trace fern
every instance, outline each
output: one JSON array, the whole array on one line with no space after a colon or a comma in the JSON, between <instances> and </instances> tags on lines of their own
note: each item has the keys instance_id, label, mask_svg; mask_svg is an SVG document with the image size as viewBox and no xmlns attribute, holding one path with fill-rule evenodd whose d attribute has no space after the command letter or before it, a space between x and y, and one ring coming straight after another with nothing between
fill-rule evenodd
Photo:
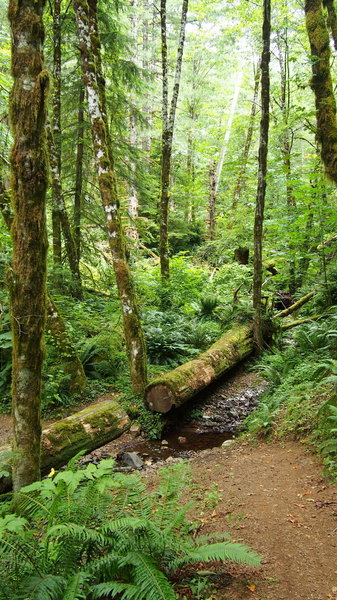
<instances>
[{"instance_id":1,"label":"fern","mask_svg":"<svg viewBox=\"0 0 337 600\"><path fill-rule=\"evenodd\" d=\"M131 564L134 566L133 575L135 583L139 589L136 598L150 600L176 600L176 596L168 579L156 566L154 562L150 557L138 552L133 552L128 554L126 558L127 564Z\"/></svg>"},{"instance_id":2,"label":"fern","mask_svg":"<svg viewBox=\"0 0 337 600\"><path fill-rule=\"evenodd\" d=\"M248 547L238 543L223 542L203 546L199 546L182 557L174 560L171 566L174 570L186 564L190 564L198 562L221 561L229 561L247 564L256 567L260 566L260 559L258 555Z\"/></svg>"},{"instance_id":3,"label":"fern","mask_svg":"<svg viewBox=\"0 0 337 600\"><path fill-rule=\"evenodd\" d=\"M33 576L26 581L24 593L22 597L25 600L57 600L62 597L65 589L65 581L63 577L50 574L46 574L40 577L36 576Z\"/></svg>"},{"instance_id":4,"label":"fern","mask_svg":"<svg viewBox=\"0 0 337 600\"><path fill-rule=\"evenodd\" d=\"M0 521L0 571L2 578L0 600L77 600L107 597L129 600L175 600L176 596L169 578L183 565L206 561L229 560L257 566L259 562L257 555L242 545L226 542L209 544L203 539L193 538L186 514L191 504L181 505L181 494L188 483L189 471L184 462L161 472L161 485L150 495L137 475L128 475L111 472L112 461L108 460L76 472L72 463L70 469L59 473L52 479L47 479L22 489L18 496L22 517L9 512L9 505Z\"/></svg>"}]
</instances>

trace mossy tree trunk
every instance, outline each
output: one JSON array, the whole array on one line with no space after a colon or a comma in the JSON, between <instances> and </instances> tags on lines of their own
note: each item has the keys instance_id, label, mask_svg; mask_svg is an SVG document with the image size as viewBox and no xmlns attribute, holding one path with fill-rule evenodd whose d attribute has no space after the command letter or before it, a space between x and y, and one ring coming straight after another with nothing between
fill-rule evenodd
<instances>
[{"instance_id":1,"label":"mossy tree trunk","mask_svg":"<svg viewBox=\"0 0 337 600\"><path fill-rule=\"evenodd\" d=\"M146 390L146 402L149 410L166 413L174 407L178 407L192 398L203 389L212 383L227 371L238 364L245 358L251 354L253 349L252 327L239 326L229 331L206 351L196 358L157 378L150 383Z\"/></svg>"},{"instance_id":2,"label":"mossy tree trunk","mask_svg":"<svg viewBox=\"0 0 337 600\"><path fill-rule=\"evenodd\" d=\"M3 217L5 223L9 231L12 225L13 219L11 208L11 204L9 192L5 183L5 180L0 172L0 211Z\"/></svg>"},{"instance_id":3,"label":"mossy tree trunk","mask_svg":"<svg viewBox=\"0 0 337 600\"><path fill-rule=\"evenodd\" d=\"M82 206L83 184L83 173L84 151L84 134L85 130L84 115L84 109L85 91L83 83L81 81L79 95L78 116L77 146L76 159L76 174L74 200L74 212L73 216L74 226L74 240L76 251L77 269L79 273L79 265L81 254L81 220Z\"/></svg>"},{"instance_id":4,"label":"mossy tree trunk","mask_svg":"<svg viewBox=\"0 0 337 600\"><path fill-rule=\"evenodd\" d=\"M290 230L294 217L294 211L296 204L291 177L292 173L291 166L291 155L293 144L293 134L290 129L289 118L291 107L290 84L289 61L288 30L286 25L282 31L277 31L276 41L278 50L278 60L280 68L281 90L280 105L282 121L282 130L280 138L280 145L284 167L285 181L287 218ZM289 283L288 287L291 294L295 293L297 285L296 276L295 253L294 244L288 240L289 260Z\"/></svg>"},{"instance_id":5,"label":"mossy tree trunk","mask_svg":"<svg viewBox=\"0 0 337 600\"><path fill-rule=\"evenodd\" d=\"M115 274L122 311L126 344L131 373L132 385L135 393L143 393L147 378L147 367L145 346L131 273L126 259L125 240L121 222L119 201L106 112L106 105L104 83L101 67L100 47L97 24L96 5L96 0L92 0L89 6L86 0L74 0L74 4L81 54L81 63L88 104L92 135L94 153L102 202L106 217L106 223Z\"/></svg>"},{"instance_id":6,"label":"mossy tree trunk","mask_svg":"<svg viewBox=\"0 0 337 600\"><path fill-rule=\"evenodd\" d=\"M49 425L42 433L41 448L41 472L47 474L52 467L56 468L64 465L79 452L84 450L88 452L100 447L117 438L130 427L130 419L120 405L117 398L112 398L87 407L80 411ZM10 448L9 446L0 446L0 469L5 466ZM10 489L11 480L1 478L0 483L0 494Z\"/></svg>"},{"instance_id":7,"label":"mossy tree trunk","mask_svg":"<svg viewBox=\"0 0 337 600\"><path fill-rule=\"evenodd\" d=\"M48 135L49 155L50 161L53 197L53 211L61 225L65 246L67 256L72 278L71 294L78 299L83 298L81 276L79 268L79 263L77 259L77 252L74 239L72 233L63 193L59 160L59 155L50 126L47 127Z\"/></svg>"},{"instance_id":8,"label":"mossy tree trunk","mask_svg":"<svg viewBox=\"0 0 337 600\"><path fill-rule=\"evenodd\" d=\"M334 42L334 47L336 51L337 49L337 17L335 8L334 4L334 0L323 0L323 4L324 8L326 8L328 16L327 23L328 26L331 32L332 37Z\"/></svg>"},{"instance_id":9,"label":"mossy tree trunk","mask_svg":"<svg viewBox=\"0 0 337 600\"><path fill-rule=\"evenodd\" d=\"M47 295L47 329L49 329L55 345L58 351L58 356L64 372L67 377L66 387L68 395L79 395L83 393L86 387L87 382L83 367L78 355L68 335L64 321L51 297Z\"/></svg>"},{"instance_id":10,"label":"mossy tree trunk","mask_svg":"<svg viewBox=\"0 0 337 600\"><path fill-rule=\"evenodd\" d=\"M52 125L53 137L55 141L55 150L58 174L61 170L61 63L62 59L61 46L61 0L54 0L53 5L53 82L52 105ZM53 262L56 269L56 276L55 281L56 285L60 290L62 287L61 267L62 259L61 222L58 208L59 204L58 200L59 190L59 186L55 186L53 179L52 192L52 235L53 257Z\"/></svg>"},{"instance_id":11,"label":"mossy tree trunk","mask_svg":"<svg viewBox=\"0 0 337 600\"><path fill-rule=\"evenodd\" d=\"M209 170L209 191L208 214L208 240L213 241L215 237L215 220L216 198L216 165L214 160L211 160Z\"/></svg>"},{"instance_id":12,"label":"mossy tree trunk","mask_svg":"<svg viewBox=\"0 0 337 600\"><path fill-rule=\"evenodd\" d=\"M9 4L9 16L12 38L12 67L13 85L10 102L10 117L14 142L11 154L12 178L11 182L14 217L12 229L13 247L13 260L10 281L10 290L13 348L13 363L12 386L14 429L14 451L18 453L13 465L13 485L15 491L40 478L40 448L41 434L40 411L41 377L46 309L46 263L47 241L45 215L45 200L48 181L45 129L46 97L49 82L48 73L44 70L43 55L44 30L43 23L44 0L11 0Z\"/></svg>"},{"instance_id":13,"label":"mossy tree trunk","mask_svg":"<svg viewBox=\"0 0 337 600\"><path fill-rule=\"evenodd\" d=\"M62 155L61 132L61 95L62 73L61 67L62 63L62 31L61 8L61 0L54 0L53 7L53 70L52 119L51 126L48 126L48 139L51 175L53 204L52 209L53 239L53 249L54 263L57 267L61 267L61 230L63 235L65 246L67 256L72 278L72 286L71 293L75 298L82 299L82 285L76 248L70 225L69 219L64 199L61 176ZM62 280L58 272L56 280L58 286L62 287Z\"/></svg>"},{"instance_id":14,"label":"mossy tree trunk","mask_svg":"<svg viewBox=\"0 0 337 600\"><path fill-rule=\"evenodd\" d=\"M267 166L269 124L270 84L269 70L270 52L271 14L270 0L264 0L263 7L263 29L262 33L263 45L261 60L261 114L260 129L259 160L258 181L256 203L254 226L254 270L253 293L254 319L254 339L257 350L260 350L263 345L263 325L261 299L262 279L262 260L263 226L266 184Z\"/></svg>"},{"instance_id":15,"label":"mossy tree trunk","mask_svg":"<svg viewBox=\"0 0 337 600\"><path fill-rule=\"evenodd\" d=\"M311 86L315 96L317 127L317 137L321 150L321 154L327 176L337 184L337 133L336 110L336 103L330 69L330 40L329 33L323 10L322 0L306 0L305 5L306 27L310 45L311 62L313 78L312 76Z\"/></svg>"},{"instance_id":16,"label":"mossy tree trunk","mask_svg":"<svg viewBox=\"0 0 337 600\"><path fill-rule=\"evenodd\" d=\"M166 0L161 0L160 7L161 31L162 78L162 141L161 174L160 220L160 256L161 276L163 280L169 279L169 255L168 232L169 195L173 137L176 112L180 86L182 63L184 48L186 23L188 8L188 0L183 0L180 24L180 30L173 88L171 102L169 107L168 72L167 27Z\"/></svg>"}]
</instances>

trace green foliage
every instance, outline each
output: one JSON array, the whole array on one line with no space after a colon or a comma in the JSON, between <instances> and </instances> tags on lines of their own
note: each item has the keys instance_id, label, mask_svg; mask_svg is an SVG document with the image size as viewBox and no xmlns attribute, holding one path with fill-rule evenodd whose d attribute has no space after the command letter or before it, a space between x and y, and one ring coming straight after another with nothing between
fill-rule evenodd
<instances>
[{"instance_id":1,"label":"green foliage","mask_svg":"<svg viewBox=\"0 0 337 600\"><path fill-rule=\"evenodd\" d=\"M0 522L0 568L2 583L0 591L0 599L7 600L71 600L105 598L103 597L146 600L175 600L176 595L170 579L183 565L211 561L232 561L258 566L260 561L256 553L241 544L229 542L208 543L194 535L186 514L191 505L181 503L181 496L188 483L188 471L185 464L181 463L162 472L160 486L149 494L138 476L112 473L113 461L105 460L97 466L91 464L85 470L75 470L73 460L67 470L22 489L16 496L16 504L20 511L20 516L10 512L10 506L2 506Z\"/></svg>"},{"instance_id":2,"label":"green foliage","mask_svg":"<svg viewBox=\"0 0 337 600\"><path fill-rule=\"evenodd\" d=\"M125 354L122 350L123 346L123 342L121 334L118 330L116 331L109 330L101 333L86 340L83 344L80 356L86 375L94 379L112 378L116 378L121 369L125 364Z\"/></svg>"},{"instance_id":3,"label":"green foliage","mask_svg":"<svg viewBox=\"0 0 337 600\"><path fill-rule=\"evenodd\" d=\"M189 330L187 319L172 312L148 311L144 316L144 323L145 337L148 355L150 361L155 364L163 364L174 365L184 360L191 353L191 349L187 342L188 328Z\"/></svg>"},{"instance_id":4,"label":"green foliage","mask_svg":"<svg viewBox=\"0 0 337 600\"><path fill-rule=\"evenodd\" d=\"M335 442L336 424L336 416L335 399L337 379L336 337L337 333L336 322L336 315L332 313L321 320L300 326L285 341L280 349L275 348L271 351L265 353L255 367L268 382L269 386L256 410L246 420L248 431L253 434L264 435L274 432L278 436L290 433L297 436L303 436L312 441L325 458L326 464L334 469L337 447Z\"/></svg>"},{"instance_id":5,"label":"green foliage","mask_svg":"<svg viewBox=\"0 0 337 600\"><path fill-rule=\"evenodd\" d=\"M161 415L150 411L145 407L143 398L132 393L131 388L130 378L120 377L116 383L116 387L123 395L123 407L132 420L133 420L140 425L143 435L148 439L160 439L164 423Z\"/></svg>"}]
</instances>

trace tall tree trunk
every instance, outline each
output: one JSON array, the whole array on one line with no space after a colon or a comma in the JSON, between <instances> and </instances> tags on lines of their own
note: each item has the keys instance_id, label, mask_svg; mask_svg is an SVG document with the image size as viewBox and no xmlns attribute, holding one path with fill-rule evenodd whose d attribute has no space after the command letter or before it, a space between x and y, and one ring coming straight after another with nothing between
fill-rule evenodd
<instances>
[{"instance_id":1,"label":"tall tree trunk","mask_svg":"<svg viewBox=\"0 0 337 600\"><path fill-rule=\"evenodd\" d=\"M101 64L100 46L97 23L96 0L90 0L90 10L86 0L74 0L74 6L81 52L81 63L87 98L92 133L93 147L102 202L105 211L107 229L119 296L121 302L127 351L130 366L133 389L135 393L142 393L146 384L147 376L146 354L145 347L132 278L126 258L125 247L125 241L122 228L114 165L112 156L106 108L104 81Z\"/></svg>"},{"instance_id":2,"label":"tall tree trunk","mask_svg":"<svg viewBox=\"0 0 337 600\"><path fill-rule=\"evenodd\" d=\"M311 85L315 95L317 127L317 137L321 150L321 154L327 176L337 184L337 134L336 111L336 102L333 87L330 68L330 40L326 22L324 17L322 4L321 0L306 0L305 4L306 26L308 36L310 44L310 52L312 59L312 71L313 75Z\"/></svg>"},{"instance_id":3,"label":"tall tree trunk","mask_svg":"<svg viewBox=\"0 0 337 600\"><path fill-rule=\"evenodd\" d=\"M209 194L208 217L208 236L210 241L213 241L215 237L215 219L216 197L216 166L213 160L210 162L209 175Z\"/></svg>"},{"instance_id":4,"label":"tall tree trunk","mask_svg":"<svg viewBox=\"0 0 337 600\"><path fill-rule=\"evenodd\" d=\"M216 165L214 180L214 186L210 188L210 193L209 210L212 210L212 214L209 212L208 220L209 224L209 229L208 236L210 240L214 239L215 229L215 218L217 199L221 177L225 158L227 151L229 141L233 122L240 92L243 73L239 72L237 77L229 115L226 128L225 134L221 148L219 159Z\"/></svg>"},{"instance_id":5,"label":"tall tree trunk","mask_svg":"<svg viewBox=\"0 0 337 600\"><path fill-rule=\"evenodd\" d=\"M75 189L74 198L74 211L73 215L74 229L74 240L76 252L77 270L79 273L79 265L81 254L81 220L82 204L83 182L83 170L84 148L84 111L85 89L81 80L80 86L77 124L78 128L77 135L76 169Z\"/></svg>"},{"instance_id":6,"label":"tall tree trunk","mask_svg":"<svg viewBox=\"0 0 337 600\"><path fill-rule=\"evenodd\" d=\"M219 188L224 162L227 151L229 141L233 122L236 109L241 88L243 73L239 71L237 78L228 119L224 138L223 143L221 148L219 160L216 167L216 186L215 193L217 197Z\"/></svg>"},{"instance_id":7,"label":"tall tree trunk","mask_svg":"<svg viewBox=\"0 0 337 600\"><path fill-rule=\"evenodd\" d=\"M153 73L153 67L152 62L149 57L149 16L150 4L149 0L142 0L142 7L143 11L142 22L142 68L145 73ZM152 124L150 104L149 94L145 93L145 99L142 110L145 118L147 119L149 126ZM149 131L144 131L142 137L142 150L149 155L151 147Z\"/></svg>"},{"instance_id":8,"label":"tall tree trunk","mask_svg":"<svg viewBox=\"0 0 337 600\"><path fill-rule=\"evenodd\" d=\"M245 187L247 166L254 128L256 114L258 106L257 104L261 73L260 72L260 64L258 64L256 68L253 97L251 110L245 143L241 157L241 162L238 177L234 189L232 204L232 212L235 213L240 200L241 194Z\"/></svg>"},{"instance_id":9,"label":"tall tree trunk","mask_svg":"<svg viewBox=\"0 0 337 600\"><path fill-rule=\"evenodd\" d=\"M65 205L60 174L57 148L51 130L47 125L50 165L51 169L52 183L54 202L53 210L58 213L58 218L61 225L67 256L72 277L72 287L71 292L74 297L78 299L82 299L82 285L76 248L69 221L67 210Z\"/></svg>"},{"instance_id":10,"label":"tall tree trunk","mask_svg":"<svg viewBox=\"0 0 337 600\"><path fill-rule=\"evenodd\" d=\"M61 170L61 64L62 60L61 45L61 0L54 0L53 7L53 70L52 119L52 132L55 144L55 149L58 173L60 174ZM59 196L58 198L59 188L52 185L52 228L53 250L53 263L57 270L56 283L57 287L62 287L61 275L60 272L62 257L61 226L60 214L58 209L59 203Z\"/></svg>"},{"instance_id":11,"label":"tall tree trunk","mask_svg":"<svg viewBox=\"0 0 337 600\"><path fill-rule=\"evenodd\" d=\"M177 104L179 93L182 63L183 56L188 5L188 0L183 0L180 25L180 31L175 70L175 75L171 101L169 109L168 70L166 8L166 0L161 0L160 12L161 22L161 43L162 65L162 119L163 123L162 128L162 149L161 182L160 217L160 256L161 276L163 280L169 279L169 258L168 235L169 193L173 136Z\"/></svg>"},{"instance_id":12,"label":"tall tree trunk","mask_svg":"<svg viewBox=\"0 0 337 600\"><path fill-rule=\"evenodd\" d=\"M257 189L256 205L254 227L254 271L253 294L254 318L254 340L257 350L261 349L263 345L263 325L261 305L262 271L262 258L263 226L265 199L267 167L269 124L270 82L269 72L270 52L271 14L270 0L264 0L263 7L263 28L262 32L263 46L261 61L261 110L260 133L259 156L258 184Z\"/></svg>"},{"instance_id":13,"label":"tall tree trunk","mask_svg":"<svg viewBox=\"0 0 337 600\"><path fill-rule=\"evenodd\" d=\"M52 210L54 261L55 266L60 266L61 260L61 239L59 235L63 234L67 256L72 277L72 288L71 292L74 297L81 299L82 295L81 275L79 269L79 264L77 260L77 253L64 200L61 177L61 65L62 61L61 42L61 0L54 0L53 25L54 60L53 67L53 89L52 102L53 106L52 119L52 126L48 128L48 140L51 170L53 203ZM62 286L58 275L56 279L58 285Z\"/></svg>"},{"instance_id":14,"label":"tall tree trunk","mask_svg":"<svg viewBox=\"0 0 337 600\"><path fill-rule=\"evenodd\" d=\"M9 231L10 231L12 224L13 220L13 216L11 210L11 203L8 189L0 171L0 211L3 217L5 223Z\"/></svg>"},{"instance_id":15,"label":"tall tree trunk","mask_svg":"<svg viewBox=\"0 0 337 600\"><path fill-rule=\"evenodd\" d=\"M132 157L130 160L130 173L131 179L129 183L128 208L128 212L129 222L127 230L127 236L136 242L139 241L139 237L137 227L139 204L138 194L135 182L136 170L136 163ZM132 148L136 148L137 142L137 131L135 117L132 111L130 117L130 142Z\"/></svg>"},{"instance_id":16,"label":"tall tree trunk","mask_svg":"<svg viewBox=\"0 0 337 600\"><path fill-rule=\"evenodd\" d=\"M12 38L12 68L13 84L10 103L11 124L14 140L11 156L12 178L11 182L14 214L12 230L13 246L13 259L10 286L13 350L12 394L13 404L14 436L13 450L19 454L13 462L13 483L14 491L40 478L40 446L41 434L40 411L41 377L46 309L46 264L47 240L45 214L45 203L48 180L45 132L46 101L49 79L43 63L43 45L44 37L43 16L44 0L9 0L9 16Z\"/></svg>"},{"instance_id":17,"label":"tall tree trunk","mask_svg":"<svg viewBox=\"0 0 337 600\"><path fill-rule=\"evenodd\" d=\"M47 319L46 326L50 333L55 345L59 351L58 357L65 374L68 376L67 383L68 394L82 394L86 388L87 382L83 367L75 348L70 339L63 319L56 305L50 296L47 290L47 297L46 301L47 309ZM13 216L11 212L11 204L9 192L0 173L0 212L9 231L13 223Z\"/></svg>"},{"instance_id":18,"label":"tall tree trunk","mask_svg":"<svg viewBox=\"0 0 337 600\"><path fill-rule=\"evenodd\" d=\"M282 131L280 141L281 150L283 161L285 176L286 198L286 205L289 228L291 234L291 225L294 218L294 209L296 206L296 202L291 181L291 154L293 141L289 126L290 97L289 76L289 54L287 28L285 28L282 37L279 30L277 33L277 38L278 56L280 68L281 88L281 103L280 103L282 122ZM292 295L296 290L297 285L296 278L295 251L292 241L288 241L289 259L289 291Z\"/></svg>"},{"instance_id":19,"label":"tall tree trunk","mask_svg":"<svg viewBox=\"0 0 337 600\"><path fill-rule=\"evenodd\" d=\"M64 373L67 377L66 385L67 393L72 396L82 394L86 388L87 382L83 367L78 355L69 337L62 317L57 307L49 295L47 295L47 328L49 329L55 345L59 353L59 357Z\"/></svg>"},{"instance_id":20,"label":"tall tree trunk","mask_svg":"<svg viewBox=\"0 0 337 600\"><path fill-rule=\"evenodd\" d=\"M327 23L330 30L334 43L334 47L336 51L337 49L337 17L335 8L334 4L334 0L323 0L323 5L327 10L328 16Z\"/></svg>"},{"instance_id":21,"label":"tall tree trunk","mask_svg":"<svg viewBox=\"0 0 337 600\"><path fill-rule=\"evenodd\" d=\"M139 240L137 225L139 202L135 179L136 175L136 164L134 159L131 155L129 162L130 166L130 177L128 195L128 215L129 221L126 233L128 237L136 242ZM132 61L137 64L137 15L133 9L130 19L132 40L133 48L133 53L131 57ZM135 113L131 105L130 110L129 127L130 125L130 143L132 151L137 149L137 127ZM130 0L131 5L134 9L137 8L138 0Z\"/></svg>"}]
</instances>

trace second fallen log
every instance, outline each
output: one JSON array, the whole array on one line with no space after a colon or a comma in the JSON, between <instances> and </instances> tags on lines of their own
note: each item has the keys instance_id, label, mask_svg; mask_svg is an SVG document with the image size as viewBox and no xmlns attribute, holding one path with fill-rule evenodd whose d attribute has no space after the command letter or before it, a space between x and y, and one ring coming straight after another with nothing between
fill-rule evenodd
<instances>
[{"instance_id":1,"label":"second fallen log","mask_svg":"<svg viewBox=\"0 0 337 600\"><path fill-rule=\"evenodd\" d=\"M238 326L230 330L206 351L197 358L184 364L156 379L147 386L145 393L146 404L151 411L166 413L173 407L178 407L187 401L230 369L238 364L252 353L253 347L252 328L245 326Z\"/></svg>"}]
</instances>

